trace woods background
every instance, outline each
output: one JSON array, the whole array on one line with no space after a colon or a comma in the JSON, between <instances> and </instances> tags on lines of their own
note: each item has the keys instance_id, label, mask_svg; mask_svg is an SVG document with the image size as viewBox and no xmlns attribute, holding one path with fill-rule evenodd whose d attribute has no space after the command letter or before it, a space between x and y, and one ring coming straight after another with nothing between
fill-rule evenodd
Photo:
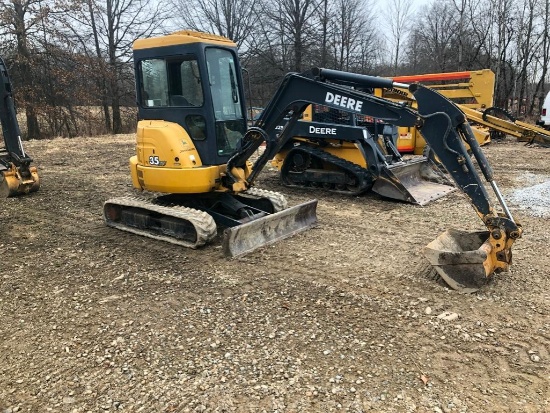
<instances>
[{"instance_id":1,"label":"woods background","mask_svg":"<svg viewBox=\"0 0 550 413\"><path fill-rule=\"evenodd\" d=\"M550 0L434 0L416 8L412 0L380 0L379 4L371 0L184 0L159 1L131 0L1 0L0 5L0 52L10 72L25 139L131 132L135 130L136 118L131 46L134 39L185 29L194 29L227 36L239 45L245 81L250 87L249 106L263 106L271 96L284 74L290 71L303 71L316 66L367 74L385 76L472 70L490 68L496 75L495 106L506 109L518 118L534 121L549 87L548 69L550 50L549 28Z\"/></svg>"}]
</instances>

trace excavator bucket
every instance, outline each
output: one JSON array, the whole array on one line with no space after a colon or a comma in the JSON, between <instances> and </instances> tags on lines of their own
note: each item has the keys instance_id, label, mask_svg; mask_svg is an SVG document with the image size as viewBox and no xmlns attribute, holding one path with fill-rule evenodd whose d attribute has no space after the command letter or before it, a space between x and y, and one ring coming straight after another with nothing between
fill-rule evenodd
<instances>
[{"instance_id":1,"label":"excavator bucket","mask_svg":"<svg viewBox=\"0 0 550 413\"><path fill-rule=\"evenodd\" d=\"M12 168L2 171L0 169L0 198L4 198L27 194L30 192L38 191L40 184L36 167L30 167L27 173L22 173L20 169L12 165Z\"/></svg>"},{"instance_id":2,"label":"excavator bucket","mask_svg":"<svg viewBox=\"0 0 550 413\"><path fill-rule=\"evenodd\" d=\"M471 232L449 229L425 247L424 254L432 266L446 283L452 288L465 293L474 292L486 284L490 275L495 271L496 267L491 261L491 245L489 241L489 231L483 231Z\"/></svg>"},{"instance_id":3,"label":"excavator bucket","mask_svg":"<svg viewBox=\"0 0 550 413\"><path fill-rule=\"evenodd\" d=\"M223 246L224 254L229 257L236 257L241 256L263 246L269 245L283 239L306 230L317 223L316 209L317 205L317 200L313 200L248 222L234 227L228 228L224 231Z\"/></svg>"},{"instance_id":4,"label":"excavator bucket","mask_svg":"<svg viewBox=\"0 0 550 413\"><path fill-rule=\"evenodd\" d=\"M432 167L430 163L426 158L401 163L397 163L381 168L380 175L374 183L372 190L382 196L423 206L434 200L442 197L455 190L454 186L450 185L449 181L435 171Z\"/></svg>"}]
</instances>

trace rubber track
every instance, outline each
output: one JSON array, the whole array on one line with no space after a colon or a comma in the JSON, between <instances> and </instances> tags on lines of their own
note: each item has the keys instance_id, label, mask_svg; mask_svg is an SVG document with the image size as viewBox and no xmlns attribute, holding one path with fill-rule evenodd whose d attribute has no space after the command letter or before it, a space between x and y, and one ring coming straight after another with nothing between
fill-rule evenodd
<instances>
[{"instance_id":1,"label":"rubber track","mask_svg":"<svg viewBox=\"0 0 550 413\"><path fill-rule=\"evenodd\" d=\"M191 208L175 205L162 205L154 202L154 199L145 199L134 197L121 197L107 200L103 205L112 204L143 209L157 213L165 216L169 216L190 222L195 229L196 235L196 241L194 242L178 239L169 236L158 234L154 234L140 229L127 226L121 223L110 221L104 216L106 224L112 227L140 235L146 236L154 239L166 241L175 244L190 248L196 248L201 246L212 240L217 235L217 228L214 219L205 212Z\"/></svg>"},{"instance_id":2,"label":"rubber track","mask_svg":"<svg viewBox=\"0 0 550 413\"><path fill-rule=\"evenodd\" d=\"M274 208L274 212L278 212L288 208L288 202L283 194L276 192L262 189L253 187L243 193L262 198L266 198L270 201Z\"/></svg>"},{"instance_id":3,"label":"rubber track","mask_svg":"<svg viewBox=\"0 0 550 413\"><path fill-rule=\"evenodd\" d=\"M306 145L301 145L294 148L287 154L287 158L295 151L299 150L304 151L326 163L334 165L340 169L354 176L360 184L356 186L361 189L357 191L330 189L322 188L328 191L348 195L357 195L369 191L372 187L376 178L367 170L354 163L338 157L319 149ZM306 188L305 186L301 185L290 184L284 183L285 186L292 187ZM284 164L281 170L281 176L283 181L288 178L283 178Z\"/></svg>"}]
</instances>

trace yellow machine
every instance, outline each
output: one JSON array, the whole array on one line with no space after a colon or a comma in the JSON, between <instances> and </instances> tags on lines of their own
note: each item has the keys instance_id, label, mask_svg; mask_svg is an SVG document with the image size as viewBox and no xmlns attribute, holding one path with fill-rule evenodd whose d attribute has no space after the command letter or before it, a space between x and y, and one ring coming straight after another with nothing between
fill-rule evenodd
<instances>
[{"instance_id":1,"label":"yellow machine","mask_svg":"<svg viewBox=\"0 0 550 413\"><path fill-rule=\"evenodd\" d=\"M279 170L281 181L285 186L328 191L355 196L371 191L389 199L411 203L423 206L456 190L449 179L432 163L425 157L420 156L405 160L395 146L398 127L390 123L380 122L370 116L354 115L347 112L330 108L324 105L310 105L305 111L300 121L296 123L292 131L292 140L274 156L271 163ZM307 157L307 163L303 161Z\"/></svg>"},{"instance_id":2,"label":"yellow machine","mask_svg":"<svg viewBox=\"0 0 550 413\"><path fill-rule=\"evenodd\" d=\"M139 122L136 137L136 155L130 158L131 175L134 188L160 194L156 196L115 198L104 203L104 216L107 224L123 230L193 248L199 247L211 241L217 234L218 226L225 228L223 246L226 255L235 257L309 228L316 223L316 200L290 208L282 194L250 187L253 181L252 172L259 172L260 167L253 171L249 153L235 168L227 165L247 131L243 85L236 45L224 37L189 31L181 31L166 36L136 40L133 49Z\"/></svg>"},{"instance_id":3,"label":"yellow machine","mask_svg":"<svg viewBox=\"0 0 550 413\"><path fill-rule=\"evenodd\" d=\"M31 166L32 160L24 150L21 139L21 134L16 116L16 112L12 92L12 85L4 61L0 57L0 121L2 128L4 147L0 147L0 197L8 197L26 194L37 191L40 186L40 182L37 171L36 166Z\"/></svg>"},{"instance_id":4,"label":"yellow machine","mask_svg":"<svg viewBox=\"0 0 550 413\"><path fill-rule=\"evenodd\" d=\"M133 50L139 120L136 141L136 155L130 159L132 181L135 189L149 191L151 195L110 199L104 203L104 217L107 225L123 230L193 248L203 245L217 236L217 226L225 227L223 245L226 256L237 256L311 227L316 221L316 200L290 208L281 194L254 188L255 179L269 160L283 150L289 151L289 176L299 179L317 157L317 148L294 146L292 131L309 104L323 105L379 119L396 126L414 126L418 128L461 190L469 196L476 211L487 227L483 234L460 234L460 238L472 241L467 243L455 241L455 234L442 234L426 255L437 270L453 288L476 288L484 284L493 273L507 269L511 262L511 246L522 234L521 226L512 217L504 202L485 159L462 112L444 96L424 86L414 84L409 87L418 103L418 111L349 86L350 82L367 87L408 87L387 79L316 68L301 74L289 73L284 78L275 94L253 126L247 128L241 73L235 44L222 37L183 30L163 37L136 40ZM506 214L496 213L462 141L467 141ZM336 184L354 187L369 184L369 175L346 174L341 171L333 175ZM387 188L400 184L387 176ZM374 161L368 168L378 168L382 163ZM258 156L258 150L265 142L265 150Z\"/></svg>"},{"instance_id":5,"label":"yellow machine","mask_svg":"<svg viewBox=\"0 0 550 413\"><path fill-rule=\"evenodd\" d=\"M493 107L495 74L489 69L481 70L405 76L399 76L392 79L396 82L402 82L406 83L419 82L437 91L455 103L463 111L471 125L476 139L480 145L488 144L494 134L500 136L507 135L516 137L518 141L530 143L537 143L544 146L550 146L550 131L538 126L517 120L503 110ZM397 146L401 153L423 154L425 141L416 130L408 128L400 128ZM405 89L385 90L380 88L375 90L376 95L390 99L410 101L414 108L414 99L411 93Z\"/></svg>"},{"instance_id":6,"label":"yellow machine","mask_svg":"<svg viewBox=\"0 0 550 413\"><path fill-rule=\"evenodd\" d=\"M403 76L391 78L396 82L408 83L419 82L437 91L455 103L461 110L480 111L493 107L493 102L495 82L495 74L489 69L482 70ZM420 155L424 153L426 143L423 137L413 128L400 128L397 143L397 147L400 153L411 153ZM414 97L409 91L403 88L387 89L376 88L375 95L394 100L407 102L415 107ZM485 128L472 124L472 131L478 143L484 145L490 142L490 132Z\"/></svg>"},{"instance_id":7,"label":"yellow machine","mask_svg":"<svg viewBox=\"0 0 550 413\"><path fill-rule=\"evenodd\" d=\"M492 133L497 133L501 136L509 135L515 137L518 141L530 144L535 143L542 146L550 147L550 130L524 122L515 119L507 113L497 108L489 108L482 112L468 108L462 108L469 121L475 124L484 126L489 129Z\"/></svg>"}]
</instances>

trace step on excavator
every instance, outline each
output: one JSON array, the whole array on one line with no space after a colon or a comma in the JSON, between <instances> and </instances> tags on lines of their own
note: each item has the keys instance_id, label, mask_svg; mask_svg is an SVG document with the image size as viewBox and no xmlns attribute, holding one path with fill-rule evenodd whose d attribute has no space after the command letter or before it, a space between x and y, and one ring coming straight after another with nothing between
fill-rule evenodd
<instances>
[{"instance_id":1,"label":"step on excavator","mask_svg":"<svg viewBox=\"0 0 550 413\"><path fill-rule=\"evenodd\" d=\"M133 187L152 193L150 197L126 197L107 200L104 204L104 215L107 225L135 233L192 247L203 245L216 235L217 225L224 226L223 252L229 257L238 256L311 227L316 221L315 200L288 209L283 195L257 189L253 186L263 167L290 141L295 124L309 104L319 104L380 119L397 126L415 125L433 149L457 185L469 198L488 231L474 233L447 231L426 247L426 255L439 274L455 289L480 288L493 273L508 269L511 262L511 246L522 234L521 225L514 220L493 178L492 171L480 148L462 111L438 92L417 84L407 85L394 84L392 80L346 72L315 68L303 73L290 73L286 75L259 118L252 127L247 128L242 83L236 45L223 37L183 30L166 36L138 40L133 44L139 119L136 140L136 155L129 158ZM350 82L368 87L408 87L418 101L418 110L349 87ZM503 212L496 211L462 141L469 144L479 167L496 194ZM283 123L286 116L288 120L278 134L272 133ZM265 150L258 156L258 149L265 144ZM349 186L358 184L351 179Z\"/></svg>"},{"instance_id":2,"label":"step on excavator","mask_svg":"<svg viewBox=\"0 0 550 413\"><path fill-rule=\"evenodd\" d=\"M10 197L27 194L38 190L40 186L40 182L36 167L30 165L33 161L24 150L22 145L20 128L16 117L16 113L11 83L6 66L2 58L0 56L0 119L2 130L4 147L0 147L0 198Z\"/></svg>"}]
</instances>

